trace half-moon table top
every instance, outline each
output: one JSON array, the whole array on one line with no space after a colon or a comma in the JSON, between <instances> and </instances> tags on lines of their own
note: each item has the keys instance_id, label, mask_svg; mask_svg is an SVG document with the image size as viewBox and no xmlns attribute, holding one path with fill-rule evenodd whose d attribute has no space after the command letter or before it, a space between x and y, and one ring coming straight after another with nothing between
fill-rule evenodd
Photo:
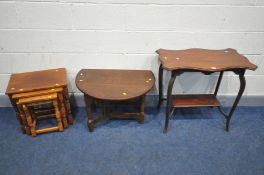
<instances>
[{"instance_id":1,"label":"half-moon table top","mask_svg":"<svg viewBox=\"0 0 264 175\"><path fill-rule=\"evenodd\" d=\"M142 96L143 95L150 91L153 86L155 82L155 78L152 71L146 70L123 70L101 69L81 69L77 75L75 82L78 89L85 94L96 99L117 101L122 100L127 100Z\"/></svg>"},{"instance_id":2,"label":"half-moon table top","mask_svg":"<svg viewBox=\"0 0 264 175\"><path fill-rule=\"evenodd\" d=\"M6 91L6 94L11 94L28 92L32 91L45 89L59 87L63 87L67 86L67 80L66 69L64 68L56 68L58 69L53 69L37 71L20 73L16 73L11 75Z\"/></svg>"},{"instance_id":3,"label":"half-moon table top","mask_svg":"<svg viewBox=\"0 0 264 175\"><path fill-rule=\"evenodd\" d=\"M258 67L251 63L247 58L240 54L235 50L230 48L222 50L212 50L196 48L181 50L170 50L160 49L156 51L159 55L160 60L164 69L171 71L172 70L187 69L192 70L207 71L212 72L229 70L234 69L247 69L254 70Z\"/></svg>"}]
</instances>

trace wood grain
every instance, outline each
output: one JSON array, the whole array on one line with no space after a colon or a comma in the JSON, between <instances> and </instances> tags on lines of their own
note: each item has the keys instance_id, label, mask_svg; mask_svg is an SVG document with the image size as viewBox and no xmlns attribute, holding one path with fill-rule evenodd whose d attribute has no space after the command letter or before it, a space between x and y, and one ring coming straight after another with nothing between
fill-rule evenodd
<instances>
[{"instance_id":1,"label":"wood grain","mask_svg":"<svg viewBox=\"0 0 264 175\"><path fill-rule=\"evenodd\" d=\"M66 69L64 68L59 68L57 69L53 69L38 71L21 73L13 74L11 76L6 90L6 94L14 94L28 92L32 91L45 89L62 87L66 87L67 85Z\"/></svg>"},{"instance_id":2,"label":"wood grain","mask_svg":"<svg viewBox=\"0 0 264 175\"><path fill-rule=\"evenodd\" d=\"M220 104L216 97L214 95L210 94L201 94L197 95L173 95L172 98L172 106L175 107L193 107L210 106L220 106Z\"/></svg>"},{"instance_id":3,"label":"wood grain","mask_svg":"<svg viewBox=\"0 0 264 175\"><path fill-rule=\"evenodd\" d=\"M94 98L104 100L111 100L115 101L124 100L128 100L134 98L139 97L146 93L150 91L154 84L155 80L153 73L151 71L143 70L126 70L94 69L82 69L78 74L76 78L76 85L80 91Z\"/></svg>"},{"instance_id":4,"label":"wood grain","mask_svg":"<svg viewBox=\"0 0 264 175\"><path fill-rule=\"evenodd\" d=\"M211 50L196 48L181 50L170 50L160 49L156 51L159 55L160 60L164 69L169 70L189 69L192 70L207 71L212 72L229 70L234 69L247 69L254 70L258 67L250 62L249 62L247 58L240 54L235 50L230 48L222 50Z\"/></svg>"}]
</instances>

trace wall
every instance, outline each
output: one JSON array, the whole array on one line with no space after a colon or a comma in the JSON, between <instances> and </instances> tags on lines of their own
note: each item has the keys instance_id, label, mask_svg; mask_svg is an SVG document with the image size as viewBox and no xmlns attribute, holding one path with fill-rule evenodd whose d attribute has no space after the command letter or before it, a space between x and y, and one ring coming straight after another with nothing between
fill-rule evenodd
<instances>
[{"instance_id":1,"label":"wall","mask_svg":"<svg viewBox=\"0 0 264 175\"><path fill-rule=\"evenodd\" d=\"M11 73L13 73L60 67L67 67L71 92L79 93L74 84L75 74L82 68L108 68L131 69L151 69L157 76L158 66L158 58L154 51L159 48L180 49L197 47L215 49L235 48L241 53L247 56L251 61L260 67L255 71L247 71L246 75L247 85L244 95L264 95L264 21L264 0L205 0L197 2L196 0L68 0L27 0L5 1L0 0L0 96L4 94ZM198 74L185 74L176 80L177 86L174 90L181 93L204 93L212 91L216 80L216 74L208 77ZM227 73L224 78L220 91L220 95L232 95L236 94L239 84L238 78L231 73ZM156 94L158 90L154 89L150 94Z\"/></svg>"}]
</instances>

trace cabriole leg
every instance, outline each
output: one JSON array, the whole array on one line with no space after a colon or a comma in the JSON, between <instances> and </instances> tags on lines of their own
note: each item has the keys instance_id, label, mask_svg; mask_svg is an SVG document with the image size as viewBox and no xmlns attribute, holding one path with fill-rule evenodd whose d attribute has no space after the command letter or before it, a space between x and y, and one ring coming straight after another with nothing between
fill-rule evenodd
<instances>
[{"instance_id":1,"label":"cabriole leg","mask_svg":"<svg viewBox=\"0 0 264 175\"><path fill-rule=\"evenodd\" d=\"M245 76L244 78L245 70L238 70L240 71L234 73L239 74L240 84L240 86L238 94L232 107L227 117L226 118L226 131L229 131L229 127L231 118L233 113L236 108L239 101L244 91L246 85Z\"/></svg>"},{"instance_id":2,"label":"cabriole leg","mask_svg":"<svg viewBox=\"0 0 264 175\"><path fill-rule=\"evenodd\" d=\"M174 71L172 71L171 76L171 78L169 82L167 93L167 98L166 113L165 126L163 132L163 133L167 133L169 122L171 112L172 102L172 91L174 82L176 78L176 72Z\"/></svg>"}]
</instances>

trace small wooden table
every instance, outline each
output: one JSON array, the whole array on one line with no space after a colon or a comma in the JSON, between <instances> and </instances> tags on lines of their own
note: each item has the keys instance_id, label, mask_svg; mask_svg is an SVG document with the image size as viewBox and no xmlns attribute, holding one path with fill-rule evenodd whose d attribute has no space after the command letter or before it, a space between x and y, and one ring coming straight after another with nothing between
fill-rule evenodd
<instances>
[{"instance_id":1,"label":"small wooden table","mask_svg":"<svg viewBox=\"0 0 264 175\"><path fill-rule=\"evenodd\" d=\"M28 93L33 92L41 90L48 90L54 88L62 88L63 90L62 92L64 97L65 105L68 119L70 124L73 124L73 119L69 98L67 84L67 80L66 69L64 68L58 68L56 69L52 69L39 71L20 73L12 74L9 81L6 91L6 95L8 95L12 105L14 108L16 112L17 118L20 122L21 124L21 129L23 133L27 133L27 128L25 128L23 120L21 115L22 115L17 107L16 102L17 99L12 98L13 94Z\"/></svg>"},{"instance_id":2,"label":"small wooden table","mask_svg":"<svg viewBox=\"0 0 264 175\"><path fill-rule=\"evenodd\" d=\"M87 124L89 129L89 131L93 131L95 123L103 119L108 118L135 118L140 122L144 122L144 98L146 93L150 91L154 84L155 80L153 73L151 71L143 70L121 70L87 69L82 69L78 74L76 78L76 85L79 90L84 93L84 97L87 108L87 112L88 120ZM138 99L140 102L140 112L126 112L118 113L110 112L111 105L121 105L127 102L134 101ZM103 102L104 111L102 116L93 117L93 108L97 102Z\"/></svg>"},{"instance_id":3,"label":"small wooden table","mask_svg":"<svg viewBox=\"0 0 264 175\"><path fill-rule=\"evenodd\" d=\"M169 121L171 115L176 107L191 107L210 106L214 106L218 107L219 111L225 116L226 120L226 131L230 130L229 129L229 124L233 113L244 91L246 83L244 75L246 69L255 70L257 66L249 62L247 58L239 54L236 50L232 49L218 50L212 50L200 49L196 49L178 50L169 50L161 49L157 50L159 57L161 63L159 69L159 101L158 108L159 108L163 100L167 100L166 111L166 115L165 126L163 132L167 133ZM184 95L172 95L172 91L174 82L177 76L185 72L199 72L203 73L207 75L211 74L215 72L220 72L219 76L214 93L215 94L206 94ZM216 97L222 78L224 71L231 71L238 75L240 80L240 88L238 94L230 111L227 115L222 109L219 102ZM163 98L163 69L171 72L171 77L168 85L167 94L167 98Z\"/></svg>"}]
</instances>

